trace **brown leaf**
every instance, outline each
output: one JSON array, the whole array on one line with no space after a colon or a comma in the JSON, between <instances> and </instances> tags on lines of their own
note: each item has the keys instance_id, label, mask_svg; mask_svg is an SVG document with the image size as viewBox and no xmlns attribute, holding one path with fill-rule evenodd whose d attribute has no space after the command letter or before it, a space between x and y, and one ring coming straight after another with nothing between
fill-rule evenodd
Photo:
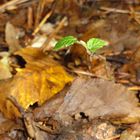
<instances>
[{"instance_id":1,"label":"brown leaf","mask_svg":"<svg viewBox=\"0 0 140 140\"><path fill-rule=\"evenodd\" d=\"M24 128L21 128L21 126L17 124L13 121L9 120L7 120L3 122L0 124L0 135L6 133L15 129L20 129L20 130Z\"/></svg>"},{"instance_id":2,"label":"brown leaf","mask_svg":"<svg viewBox=\"0 0 140 140\"><path fill-rule=\"evenodd\" d=\"M27 63L25 69L19 68L17 68L17 73L12 79L5 81L1 82L0 87L0 97L1 95L0 102L0 110L8 117L12 118L15 116L19 116L20 114L18 110L13 103L9 100L6 99L10 96L11 96L15 98L17 102L23 109L27 109L30 105L32 105L37 102L40 106L42 104L60 91L64 88L65 84L72 81L73 78L69 75L66 72L62 66L50 58L43 54L41 50L33 48L25 48L16 53L16 55L19 55L23 57Z\"/></svg>"},{"instance_id":3,"label":"brown leaf","mask_svg":"<svg viewBox=\"0 0 140 140\"><path fill-rule=\"evenodd\" d=\"M64 102L64 98L68 89L68 87L65 88L65 89L58 94L57 94L54 96L40 107L35 108L33 111L35 120L38 120L39 121L44 119L48 117L52 117L58 109L63 102Z\"/></svg>"},{"instance_id":4,"label":"brown leaf","mask_svg":"<svg viewBox=\"0 0 140 140\"><path fill-rule=\"evenodd\" d=\"M10 52L14 52L20 49L21 47L19 43L19 41L17 37L18 37L16 29L12 24L8 22L6 25L5 34L6 38L5 39L7 43L9 46Z\"/></svg>"},{"instance_id":5,"label":"brown leaf","mask_svg":"<svg viewBox=\"0 0 140 140\"><path fill-rule=\"evenodd\" d=\"M140 111L138 107L137 106L137 101L135 97L135 94L129 91L128 91L126 87L122 85L114 83L114 81L109 81L101 79L89 79L77 78L73 83L70 89L65 97L64 103L61 105L56 113L56 118L60 120L65 123L70 123L72 120L72 116L76 116L83 117L79 115L82 113L87 117L90 119L93 119L97 117L105 117L114 118L115 116L122 117L128 116L131 118L135 118L140 119Z\"/></svg>"},{"instance_id":6,"label":"brown leaf","mask_svg":"<svg viewBox=\"0 0 140 140\"><path fill-rule=\"evenodd\" d=\"M4 135L0 135L0 140L14 140L6 134L2 134Z\"/></svg>"},{"instance_id":7,"label":"brown leaf","mask_svg":"<svg viewBox=\"0 0 140 140\"><path fill-rule=\"evenodd\" d=\"M102 77L100 78L111 80L109 79L114 79L113 71L113 67L111 67L110 63L109 63L105 60L102 58L101 58L97 55L98 56L94 55L92 59L91 68L91 72L95 74L97 77Z\"/></svg>"}]
</instances>

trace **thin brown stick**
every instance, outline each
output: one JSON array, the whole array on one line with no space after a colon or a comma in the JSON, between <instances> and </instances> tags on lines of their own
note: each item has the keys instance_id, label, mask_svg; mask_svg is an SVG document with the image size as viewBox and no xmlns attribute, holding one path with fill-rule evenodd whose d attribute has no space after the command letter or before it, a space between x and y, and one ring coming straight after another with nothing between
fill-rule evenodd
<instances>
[{"instance_id":1,"label":"thin brown stick","mask_svg":"<svg viewBox=\"0 0 140 140\"><path fill-rule=\"evenodd\" d=\"M37 34L40 29L51 15L52 13L52 11L51 11L47 14L46 15L42 20L35 30L34 29L33 36L34 34L35 36L36 32Z\"/></svg>"},{"instance_id":2,"label":"thin brown stick","mask_svg":"<svg viewBox=\"0 0 140 140\"><path fill-rule=\"evenodd\" d=\"M0 6L0 12L3 12L8 9L11 9L11 7L15 7L20 4L30 1L31 0L14 0L10 1ZM36 1L37 1L38 0L36 0Z\"/></svg>"},{"instance_id":3,"label":"thin brown stick","mask_svg":"<svg viewBox=\"0 0 140 140\"><path fill-rule=\"evenodd\" d=\"M58 134L61 133L57 130L53 130L49 127L41 125L37 123L36 122L36 126L40 129L46 132L54 135L54 134Z\"/></svg>"},{"instance_id":4,"label":"thin brown stick","mask_svg":"<svg viewBox=\"0 0 140 140\"><path fill-rule=\"evenodd\" d=\"M140 86L131 86L133 87L129 87L128 90L132 91L136 91L140 90Z\"/></svg>"},{"instance_id":5,"label":"thin brown stick","mask_svg":"<svg viewBox=\"0 0 140 140\"><path fill-rule=\"evenodd\" d=\"M47 40L41 48L42 49L44 50L42 51L46 51L48 48L49 50L48 45L53 37L55 36L64 25L67 19L67 17L64 17L60 22L59 24L54 31L55 32L52 32L49 36Z\"/></svg>"},{"instance_id":6,"label":"thin brown stick","mask_svg":"<svg viewBox=\"0 0 140 140\"><path fill-rule=\"evenodd\" d=\"M131 6L129 6L131 13L132 18L139 24L140 24L140 16L139 18L140 15L136 15L136 13L133 7Z\"/></svg>"},{"instance_id":7,"label":"thin brown stick","mask_svg":"<svg viewBox=\"0 0 140 140\"><path fill-rule=\"evenodd\" d=\"M55 31L50 34L47 40L42 47L42 48L44 51L48 49L49 49L48 46L48 45L53 37L56 35L63 26L66 20L66 18L65 16L62 20L62 22L61 20L58 26L55 30Z\"/></svg>"},{"instance_id":8,"label":"thin brown stick","mask_svg":"<svg viewBox=\"0 0 140 140\"><path fill-rule=\"evenodd\" d=\"M27 16L28 18L27 23L28 21L27 25L28 23L28 29L31 29L33 25L33 11L32 7L29 7L28 10L28 15Z\"/></svg>"},{"instance_id":9,"label":"thin brown stick","mask_svg":"<svg viewBox=\"0 0 140 140\"><path fill-rule=\"evenodd\" d=\"M132 14L132 11L130 10L125 10L113 8L105 7L100 7L100 9L108 12L112 12L126 14ZM135 12L136 15L140 15L140 12L135 11L137 12Z\"/></svg>"},{"instance_id":10,"label":"thin brown stick","mask_svg":"<svg viewBox=\"0 0 140 140\"><path fill-rule=\"evenodd\" d=\"M35 26L36 28L39 23L42 16L43 10L44 12L45 5L47 1L45 0L40 0L37 8L36 17L35 22Z\"/></svg>"},{"instance_id":11,"label":"thin brown stick","mask_svg":"<svg viewBox=\"0 0 140 140\"><path fill-rule=\"evenodd\" d=\"M121 135L115 135L117 136L113 136L109 138L103 140L113 140L121 137L119 136Z\"/></svg>"},{"instance_id":12,"label":"thin brown stick","mask_svg":"<svg viewBox=\"0 0 140 140\"><path fill-rule=\"evenodd\" d=\"M88 72L80 70L71 70L71 72L75 72L73 73L84 75L93 77L97 77L95 74Z\"/></svg>"},{"instance_id":13,"label":"thin brown stick","mask_svg":"<svg viewBox=\"0 0 140 140\"><path fill-rule=\"evenodd\" d=\"M13 96L9 96L7 99L10 101L11 101L21 114L23 117L25 113L23 108L21 107L17 101Z\"/></svg>"}]
</instances>

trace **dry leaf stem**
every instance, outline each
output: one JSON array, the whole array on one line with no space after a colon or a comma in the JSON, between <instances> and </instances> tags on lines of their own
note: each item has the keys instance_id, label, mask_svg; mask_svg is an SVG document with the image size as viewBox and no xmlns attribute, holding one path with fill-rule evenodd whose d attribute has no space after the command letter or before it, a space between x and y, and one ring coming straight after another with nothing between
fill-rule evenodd
<instances>
[{"instance_id":1,"label":"dry leaf stem","mask_svg":"<svg viewBox=\"0 0 140 140\"><path fill-rule=\"evenodd\" d=\"M64 17L60 22L59 24L54 31L55 32L52 32L49 36L47 40L44 44L41 49L43 49L43 51L47 50L48 48L47 49L49 42L50 44L51 39L55 36L64 25L67 19L67 17Z\"/></svg>"},{"instance_id":2,"label":"dry leaf stem","mask_svg":"<svg viewBox=\"0 0 140 140\"><path fill-rule=\"evenodd\" d=\"M134 13L130 10L125 10L113 8L105 7L100 7L100 9L108 12L112 12L126 14L131 14ZM135 12L136 15L140 15L140 12Z\"/></svg>"},{"instance_id":3,"label":"dry leaf stem","mask_svg":"<svg viewBox=\"0 0 140 140\"><path fill-rule=\"evenodd\" d=\"M27 23L28 25L28 29L31 29L33 25L33 11L32 7L29 7L28 10L28 16L27 14L28 19Z\"/></svg>"},{"instance_id":4,"label":"dry leaf stem","mask_svg":"<svg viewBox=\"0 0 140 140\"><path fill-rule=\"evenodd\" d=\"M10 1L0 6L0 12L3 12L8 9L12 9L16 7L18 5L29 1L31 0L13 0L11 1ZM35 1L36 1L37 0L35 0Z\"/></svg>"},{"instance_id":5,"label":"dry leaf stem","mask_svg":"<svg viewBox=\"0 0 140 140\"><path fill-rule=\"evenodd\" d=\"M38 34L38 32L40 29L51 15L52 13L52 11L50 11L50 12L46 14L46 15L37 27L34 31L33 34L34 36L37 32Z\"/></svg>"},{"instance_id":6,"label":"dry leaf stem","mask_svg":"<svg viewBox=\"0 0 140 140\"><path fill-rule=\"evenodd\" d=\"M40 0L38 5L37 10L35 22L35 26L36 28L39 23L41 18L41 16L45 7L46 0Z\"/></svg>"}]
</instances>

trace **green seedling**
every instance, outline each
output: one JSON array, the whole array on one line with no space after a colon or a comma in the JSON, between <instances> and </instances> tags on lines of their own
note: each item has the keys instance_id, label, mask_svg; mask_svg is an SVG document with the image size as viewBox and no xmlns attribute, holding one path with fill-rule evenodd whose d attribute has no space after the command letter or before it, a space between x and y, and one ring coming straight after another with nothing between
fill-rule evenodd
<instances>
[{"instance_id":1,"label":"green seedling","mask_svg":"<svg viewBox=\"0 0 140 140\"><path fill-rule=\"evenodd\" d=\"M85 42L81 40L80 41L76 38L72 36L67 36L58 41L53 49L56 50L57 50L71 46L76 43L81 45L86 48L88 54L90 54L90 55L94 53L99 49L103 48L104 46L108 45L108 42L98 38L92 38L90 39L86 42Z\"/></svg>"}]
</instances>

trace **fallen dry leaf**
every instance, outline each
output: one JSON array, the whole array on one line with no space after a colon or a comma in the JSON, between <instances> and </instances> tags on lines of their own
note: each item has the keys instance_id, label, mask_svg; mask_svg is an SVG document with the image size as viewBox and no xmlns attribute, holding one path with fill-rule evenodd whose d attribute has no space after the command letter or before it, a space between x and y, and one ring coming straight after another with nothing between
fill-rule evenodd
<instances>
[{"instance_id":1,"label":"fallen dry leaf","mask_svg":"<svg viewBox=\"0 0 140 140\"><path fill-rule=\"evenodd\" d=\"M14 52L20 49L21 47L19 43L18 36L18 34L15 27L10 23L9 22L6 24L5 33L5 37L6 35L5 39L7 43L9 46L9 48L10 52Z\"/></svg>"},{"instance_id":2,"label":"fallen dry leaf","mask_svg":"<svg viewBox=\"0 0 140 140\"><path fill-rule=\"evenodd\" d=\"M109 79L114 79L113 68L114 67L111 67L110 63L109 63L105 60L102 58L101 58L97 55L98 56L94 55L92 59L91 68L91 72L96 75L96 76L101 78L111 80Z\"/></svg>"},{"instance_id":3,"label":"fallen dry leaf","mask_svg":"<svg viewBox=\"0 0 140 140\"><path fill-rule=\"evenodd\" d=\"M11 96L15 98L18 103L22 108L26 109L31 105L32 105L37 102L39 105L43 104L46 100L50 99L53 95L57 94L59 91L63 89L66 83L71 82L73 78L69 75L66 72L62 66L41 52L41 50L33 48L24 48L26 49L22 49L18 52L16 52L16 55L19 55L23 57L27 63L25 69L23 69L17 68L17 74L11 79L6 81L2 81L0 85L0 97L1 95L0 102L0 109L7 117L12 118L16 116L19 116L20 114L18 110L13 104L10 100L7 100L7 97Z\"/></svg>"},{"instance_id":4,"label":"fallen dry leaf","mask_svg":"<svg viewBox=\"0 0 140 140\"><path fill-rule=\"evenodd\" d=\"M72 120L73 122L73 118L74 116L76 120L82 118L82 113L85 117L89 119L94 119L98 117L100 117L105 118L103 117L116 118L127 117L132 119L127 119L127 121L136 121L140 120L140 111L138 107L137 106L137 100L134 93L127 90L127 89L124 85L114 83L114 81L110 81L101 79L91 79L77 78L73 83L70 89L66 95L64 101L64 102L59 108L56 114L55 118L65 124L70 124Z\"/></svg>"},{"instance_id":5,"label":"fallen dry leaf","mask_svg":"<svg viewBox=\"0 0 140 140\"><path fill-rule=\"evenodd\" d=\"M12 75L10 71L9 60L9 53L5 52L1 52L0 55L2 57L0 61L0 80L2 80L7 79L12 77Z\"/></svg>"},{"instance_id":6,"label":"fallen dry leaf","mask_svg":"<svg viewBox=\"0 0 140 140\"><path fill-rule=\"evenodd\" d=\"M120 137L120 140L137 140L138 139L139 140L140 138L136 133L136 132L130 129L131 130L127 130L122 133Z\"/></svg>"}]
</instances>

